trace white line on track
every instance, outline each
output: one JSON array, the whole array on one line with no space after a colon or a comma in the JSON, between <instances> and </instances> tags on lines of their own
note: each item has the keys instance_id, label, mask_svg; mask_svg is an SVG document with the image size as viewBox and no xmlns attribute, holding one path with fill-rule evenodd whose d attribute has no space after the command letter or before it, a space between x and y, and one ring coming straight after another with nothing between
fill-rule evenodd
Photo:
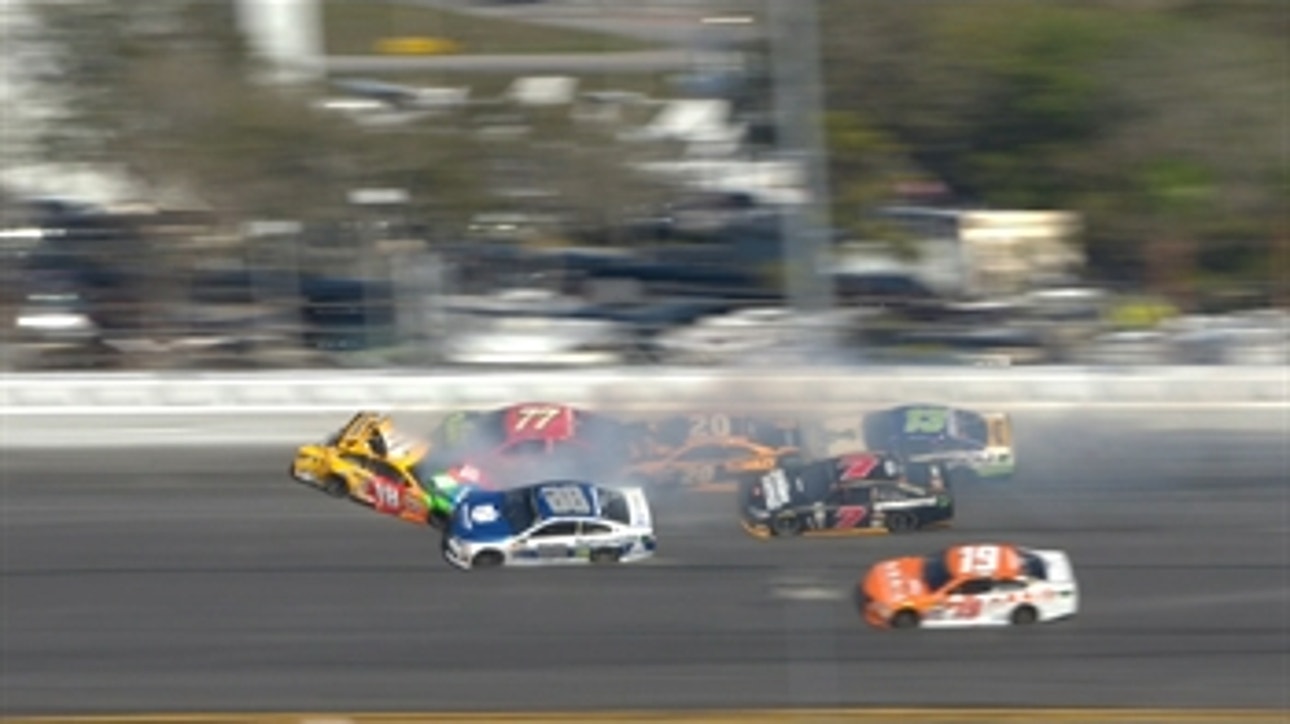
<instances>
[{"instance_id":1,"label":"white line on track","mask_svg":"<svg viewBox=\"0 0 1290 724\"><path fill-rule=\"evenodd\" d=\"M832 601L845 600L849 594L848 591L830 587L814 586L803 586L797 587L779 586L772 589L772 596L781 599L799 601Z\"/></svg>"}]
</instances>

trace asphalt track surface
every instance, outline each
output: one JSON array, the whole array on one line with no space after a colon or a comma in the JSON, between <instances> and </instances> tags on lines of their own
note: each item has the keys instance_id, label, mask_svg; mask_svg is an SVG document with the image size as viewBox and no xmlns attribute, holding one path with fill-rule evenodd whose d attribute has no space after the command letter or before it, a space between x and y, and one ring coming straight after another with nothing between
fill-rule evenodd
<instances>
[{"instance_id":1,"label":"asphalt track surface","mask_svg":"<svg viewBox=\"0 0 1290 724\"><path fill-rule=\"evenodd\" d=\"M635 566L461 573L442 563L434 534L298 486L284 477L290 448L3 451L0 694L3 714L174 711L324 711L560 709L878 705L1288 707L1290 679L1290 496L1285 409L1179 414L1022 412L1015 416L1023 473L1014 483L960 490L959 519L951 531L901 536L759 542L744 535L734 523L729 496L706 494L655 500L661 548L658 560ZM852 584L879 558L985 539L1068 549L1080 576L1084 611L1071 622L1022 630L881 632L863 626L850 599Z\"/></svg>"}]
</instances>

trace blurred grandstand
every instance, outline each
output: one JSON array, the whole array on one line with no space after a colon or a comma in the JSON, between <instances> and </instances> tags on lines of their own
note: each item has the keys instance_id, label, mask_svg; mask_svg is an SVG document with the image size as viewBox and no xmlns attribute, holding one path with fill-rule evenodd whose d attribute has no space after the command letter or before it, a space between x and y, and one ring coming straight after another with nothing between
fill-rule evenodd
<instances>
[{"instance_id":1,"label":"blurred grandstand","mask_svg":"<svg viewBox=\"0 0 1290 724\"><path fill-rule=\"evenodd\" d=\"M770 361L929 364L1286 364L1290 359L1287 319L1266 297L1200 299L1184 313L1130 285L1089 279L1080 212L978 208L934 185L891 189L863 212L871 223L830 230L831 255L820 270L835 291L833 310L802 312L786 294L785 218L811 199L801 158L777 150L767 47L744 29L734 45L694 31L678 35L702 62L678 70L646 90L592 84L572 73L495 75L486 82L469 75L436 83L332 73L326 83L307 85L306 114L341 121L354 137L408 138L425 132L485 151L466 165L484 189L468 213L446 214L432 201L375 173L348 177L344 200L317 214L231 217L195 195L143 183L128 174L93 168L6 163L1 170L4 337L0 338L0 361L7 370L606 365L672 363L740 366ZM711 3L664 3L691 28L718 9ZM589 26L566 2L542 22Z\"/></svg>"}]
</instances>

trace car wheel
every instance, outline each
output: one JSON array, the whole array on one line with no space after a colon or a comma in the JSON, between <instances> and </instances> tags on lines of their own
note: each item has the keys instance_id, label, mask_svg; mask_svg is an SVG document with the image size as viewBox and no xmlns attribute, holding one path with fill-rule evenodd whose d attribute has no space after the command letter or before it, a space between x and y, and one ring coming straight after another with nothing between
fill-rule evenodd
<instances>
[{"instance_id":1,"label":"car wheel","mask_svg":"<svg viewBox=\"0 0 1290 724\"><path fill-rule=\"evenodd\" d=\"M476 554L472 559L471 564L472 568L493 568L500 567L504 561L503 556L498 551L483 551Z\"/></svg>"},{"instance_id":2,"label":"car wheel","mask_svg":"<svg viewBox=\"0 0 1290 724\"><path fill-rule=\"evenodd\" d=\"M773 533L777 536L789 537L798 535L801 530L801 522L794 516L780 516L773 519L771 526Z\"/></svg>"},{"instance_id":3,"label":"car wheel","mask_svg":"<svg viewBox=\"0 0 1290 724\"><path fill-rule=\"evenodd\" d=\"M1012 625L1023 626L1033 624L1038 620L1038 613L1034 607L1028 605L1024 605L1014 609L1010 618Z\"/></svg>"},{"instance_id":4,"label":"car wheel","mask_svg":"<svg viewBox=\"0 0 1290 724\"><path fill-rule=\"evenodd\" d=\"M895 629L910 629L918 627L920 623L920 617L914 610L905 609L898 612L891 618L890 623L891 627Z\"/></svg>"},{"instance_id":5,"label":"car wheel","mask_svg":"<svg viewBox=\"0 0 1290 724\"><path fill-rule=\"evenodd\" d=\"M611 549L599 549L591 552L590 557L590 562L594 564L604 564L615 563L619 561L619 552Z\"/></svg>"},{"instance_id":6,"label":"car wheel","mask_svg":"<svg viewBox=\"0 0 1290 724\"><path fill-rule=\"evenodd\" d=\"M912 531L917 529L918 525L917 520L912 514L901 512L895 512L887 515L885 519L885 525L888 531L892 533L903 533Z\"/></svg>"},{"instance_id":7,"label":"car wheel","mask_svg":"<svg viewBox=\"0 0 1290 724\"><path fill-rule=\"evenodd\" d=\"M348 496L348 486L342 478L332 475L325 479L320 487L323 492L332 497L339 498L343 498Z\"/></svg>"},{"instance_id":8,"label":"car wheel","mask_svg":"<svg viewBox=\"0 0 1290 724\"><path fill-rule=\"evenodd\" d=\"M432 510L427 515L426 523L431 529L442 532L446 532L449 527L451 520L451 515L438 511Z\"/></svg>"}]
</instances>

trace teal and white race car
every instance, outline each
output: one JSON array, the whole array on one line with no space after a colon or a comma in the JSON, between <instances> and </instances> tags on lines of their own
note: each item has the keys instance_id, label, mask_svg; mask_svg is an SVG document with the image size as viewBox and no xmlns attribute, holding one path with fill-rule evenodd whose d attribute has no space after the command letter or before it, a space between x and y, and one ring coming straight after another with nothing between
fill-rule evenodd
<instances>
[{"instance_id":1,"label":"teal and white race car","mask_svg":"<svg viewBox=\"0 0 1290 724\"><path fill-rule=\"evenodd\" d=\"M890 452L907 462L939 462L947 468L953 481L986 479L1008 480L1015 474L1017 462L1011 417L1005 413L983 413L936 404L909 404L879 411L866 416L862 422L866 448Z\"/></svg>"}]
</instances>

